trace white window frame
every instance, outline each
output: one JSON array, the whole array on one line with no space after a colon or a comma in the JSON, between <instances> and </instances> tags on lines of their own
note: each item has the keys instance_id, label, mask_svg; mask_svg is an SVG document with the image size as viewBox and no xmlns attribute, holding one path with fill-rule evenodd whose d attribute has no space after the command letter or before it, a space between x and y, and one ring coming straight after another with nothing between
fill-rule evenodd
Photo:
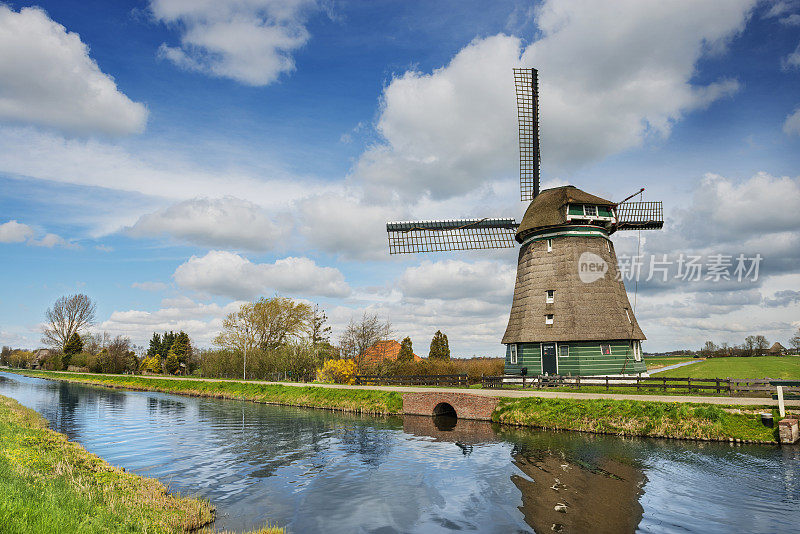
<instances>
[{"instance_id":1,"label":"white window frame","mask_svg":"<svg viewBox=\"0 0 800 534\"><path fill-rule=\"evenodd\" d=\"M641 362L642 360L641 346L641 342L637 340L632 341L632 342L634 357L634 361L637 362Z\"/></svg>"},{"instance_id":2,"label":"white window frame","mask_svg":"<svg viewBox=\"0 0 800 534\"><path fill-rule=\"evenodd\" d=\"M549 304L554 303L554 296L555 290L546 290L546 303Z\"/></svg>"},{"instance_id":3,"label":"white window frame","mask_svg":"<svg viewBox=\"0 0 800 534\"><path fill-rule=\"evenodd\" d=\"M607 249L609 253L611 252L610 247L610 240L608 240L606 241L607 247Z\"/></svg>"},{"instance_id":4,"label":"white window frame","mask_svg":"<svg viewBox=\"0 0 800 534\"><path fill-rule=\"evenodd\" d=\"M569 345L565 345L559 344L557 345L558 357L561 358L568 358L569 356ZM566 349L566 354L562 354L562 348Z\"/></svg>"},{"instance_id":5,"label":"white window frame","mask_svg":"<svg viewBox=\"0 0 800 534\"><path fill-rule=\"evenodd\" d=\"M632 320L630 314L629 315L629 311L626 307L625 310L625 312L630 324L632 324Z\"/></svg>"},{"instance_id":6,"label":"white window frame","mask_svg":"<svg viewBox=\"0 0 800 534\"><path fill-rule=\"evenodd\" d=\"M545 324L548 325L553 325L554 323L554 314L546 314L545 317Z\"/></svg>"},{"instance_id":7,"label":"white window frame","mask_svg":"<svg viewBox=\"0 0 800 534\"><path fill-rule=\"evenodd\" d=\"M586 217L598 217L599 211L598 212L598 207L595 205L583 205L583 210L585 218ZM589 213L589 211L592 211L592 209L594 213Z\"/></svg>"},{"instance_id":8,"label":"white window frame","mask_svg":"<svg viewBox=\"0 0 800 534\"><path fill-rule=\"evenodd\" d=\"M610 343L602 343L601 345L600 343L601 352L601 356L609 355L609 356L613 355L611 345ZM608 347L608 354L604 353L603 347Z\"/></svg>"},{"instance_id":9,"label":"white window frame","mask_svg":"<svg viewBox=\"0 0 800 534\"><path fill-rule=\"evenodd\" d=\"M547 239L547 252L552 252L552 239Z\"/></svg>"},{"instance_id":10,"label":"white window frame","mask_svg":"<svg viewBox=\"0 0 800 534\"><path fill-rule=\"evenodd\" d=\"M514 365L518 363L518 351L517 344L511 344L509 345L510 349L510 363Z\"/></svg>"}]
</instances>

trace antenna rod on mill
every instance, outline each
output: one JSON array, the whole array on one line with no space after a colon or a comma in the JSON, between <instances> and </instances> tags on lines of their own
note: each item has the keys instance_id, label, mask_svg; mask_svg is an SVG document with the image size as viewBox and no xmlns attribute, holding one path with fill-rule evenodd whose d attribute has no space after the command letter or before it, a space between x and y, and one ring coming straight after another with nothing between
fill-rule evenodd
<instances>
[{"instance_id":1,"label":"antenna rod on mill","mask_svg":"<svg viewBox=\"0 0 800 534\"><path fill-rule=\"evenodd\" d=\"M623 200L618 203L618 205L623 203L637 195L643 192L645 189L643 186L640 190L633 194L627 197Z\"/></svg>"}]
</instances>

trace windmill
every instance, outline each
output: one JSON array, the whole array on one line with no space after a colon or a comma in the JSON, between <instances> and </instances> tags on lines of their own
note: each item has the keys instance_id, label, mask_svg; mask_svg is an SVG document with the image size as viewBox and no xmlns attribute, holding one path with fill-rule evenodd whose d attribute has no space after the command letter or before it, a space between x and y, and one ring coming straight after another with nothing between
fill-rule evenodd
<instances>
[{"instance_id":1,"label":"windmill","mask_svg":"<svg viewBox=\"0 0 800 534\"><path fill-rule=\"evenodd\" d=\"M538 71L532 68L514 69L519 131L521 201L530 202L520 224L513 218L489 218L387 223L389 251L394 254L520 247L514 295L508 325L502 340L506 347L506 374L604 375L645 373L646 368L641 355L641 341L646 339L635 318L617 264L617 258L610 235L617 231L659 229L663 227L662 202L630 201L644 189L619 202L610 201L568 185L539 191L540 160L538 106Z\"/></svg>"}]
</instances>

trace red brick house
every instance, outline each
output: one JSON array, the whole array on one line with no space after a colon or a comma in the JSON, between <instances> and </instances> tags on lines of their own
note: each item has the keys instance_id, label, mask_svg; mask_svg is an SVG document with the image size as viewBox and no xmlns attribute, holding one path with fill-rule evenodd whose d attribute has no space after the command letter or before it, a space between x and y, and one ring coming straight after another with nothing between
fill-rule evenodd
<instances>
[{"instance_id":1,"label":"red brick house","mask_svg":"<svg viewBox=\"0 0 800 534\"><path fill-rule=\"evenodd\" d=\"M401 348L401 344L395 340L384 340L376 343L364 351L362 358L363 363L366 364L378 363L387 360L393 361L397 360ZM423 359L414 353L413 356L414 361L420 361Z\"/></svg>"}]
</instances>

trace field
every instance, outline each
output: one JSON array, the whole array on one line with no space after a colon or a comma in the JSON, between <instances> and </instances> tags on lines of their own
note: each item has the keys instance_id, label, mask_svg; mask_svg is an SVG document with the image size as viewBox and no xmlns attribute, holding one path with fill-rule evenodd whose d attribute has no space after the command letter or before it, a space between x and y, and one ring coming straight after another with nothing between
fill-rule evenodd
<instances>
[{"instance_id":1,"label":"field","mask_svg":"<svg viewBox=\"0 0 800 534\"><path fill-rule=\"evenodd\" d=\"M659 373L657 376L672 377L711 378L719 378L762 379L767 377L775 379L791 379L800 380L800 356L763 356L761 357L741 357L711 358L695 364Z\"/></svg>"},{"instance_id":2,"label":"field","mask_svg":"<svg viewBox=\"0 0 800 534\"><path fill-rule=\"evenodd\" d=\"M128 473L110 465L60 434L48 429L46 421L35 412L21 406L14 400L0 396L0 515L0 530L5 533L91 532L166 533L196 530L213 520L213 507L206 501L170 495L160 482Z\"/></svg>"}]
</instances>

